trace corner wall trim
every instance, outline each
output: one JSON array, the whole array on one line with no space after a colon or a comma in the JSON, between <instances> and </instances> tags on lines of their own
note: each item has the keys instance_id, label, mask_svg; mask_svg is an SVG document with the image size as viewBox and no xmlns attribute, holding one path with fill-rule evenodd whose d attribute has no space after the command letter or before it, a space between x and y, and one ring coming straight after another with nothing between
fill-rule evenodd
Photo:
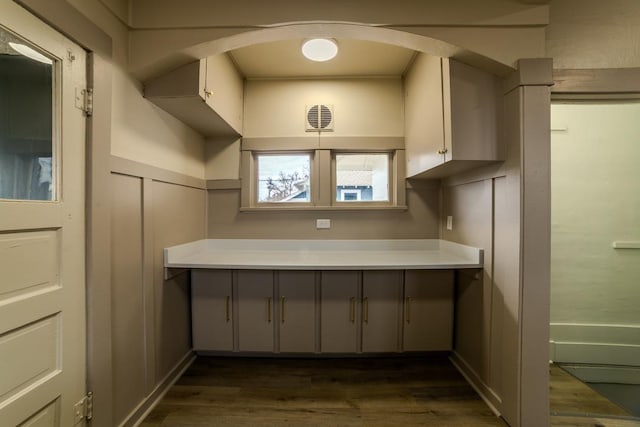
<instances>
[{"instance_id":1,"label":"corner wall trim","mask_svg":"<svg viewBox=\"0 0 640 427\"><path fill-rule=\"evenodd\" d=\"M206 190L241 190L241 179L218 179L216 180L206 180Z\"/></svg>"},{"instance_id":2,"label":"corner wall trim","mask_svg":"<svg viewBox=\"0 0 640 427\"><path fill-rule=\"evenodd\" d=\"M500 404L500 400L497 395L493 392L489 386L485 384L475 372L458 353L454 349L449 358L454 366L467 381L494 413L496 416L501 417L501 413L496 406Z\"/></svg>"},{"instance_id":3,"label":"corner wall trim","mask_svg":"<svg viewBox=\"0 0 640 427\"><path fill-rule=\"evenodd\" d=\"M301 137L264 137L242 138L242 150L246 151L297 150L361 150L365 151L376 150L405 150L405 142L403 136L368 136L364 137L356 136L330 136L324 135L320 136L316 135Z\"/></svg>"},{"instance_id":4,"label":"corner wall trim","mask_svg":"<svg viewBox=\"0 0 640 427\"><path fill-rule=\"evenodd\" d=\"M506 80L503 88L505 94L520 86L552 86L554 83L553 77L552 58L526 58L524 59L519 59L517 65L517 70L510 75Z\"/></svg>"},{"instance_id":5,"label":"corner wall trim","mask_svg":"<svg viewBox=\"0 0 640 427\"><path fill-rule=\"evenodd\" d=\"M89 51L95 52L110 58L112 55L112 41L111 37L98 27L68 2L63 0L14 0L19 4L44 21Z\"/></svg>"},{"instance_id":6,"label":"corner wall trim","mask_svg":"<svg viewBox=\"0 0 640 427\"><path fill-rule=\"evenodd\" d=\"M627 95L636 94L636 97L640 97L640 67L638 68L600 69L553 69L553 75L554 85L552 89L552 96L561 98L580 95L582 98L597 97L601 98L605 95Z\"/></svg>"},{"instance_id":7,"label":"corner wall trim","mask_svg":"<svg viewBox=\"0 0 640 427\"><path fill-rule=\"evenodd\" d=\"M162 399L175 383L191 365L197 357L193 351L189 351L163 379L156 387L131 413L118 427L135 427L141 424L147 416Z\"/></svg>"},{"instance_id":8,"label":"corner wall trim","mask_svg":"<svg viewBox=\"0 0 640 427\"><path fill-rule=\"evenodd\" d=\"M205 180L187 175L171 171L154 166L115 156L111 156L110 161L111 172L132 176L151 179L157 181L205 190L207 188Z\"/></svg>"}]
</instances>

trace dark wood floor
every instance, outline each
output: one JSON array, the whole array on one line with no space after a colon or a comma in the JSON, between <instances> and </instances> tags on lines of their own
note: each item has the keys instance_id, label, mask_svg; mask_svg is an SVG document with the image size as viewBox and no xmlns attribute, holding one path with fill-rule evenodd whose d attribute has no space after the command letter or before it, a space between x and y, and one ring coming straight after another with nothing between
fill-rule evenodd
<instances>
[{"instance_id":1,"label":"dark wood floor","mask_svg":"<svg viewBox=\"0 0 640 427\"><path fill-rule=\"evenodd\" d=\"M460 427L507 426L500 418L496 417L444 355L416 358L280 359L199 357L140 426L147 427L251 426L417 426ZM579 403L586 397L591 398L593 391L558 368L552 367L552 426L626 427L636 425L622 419L609 420L575 415L586 408ZM622 410L596 394L597 410L621 416L625 414Z\"/></svg>"},{"instance_id":2,"label":"dark wood floor","mask_svg":"<svg viewBox=\"0 0 640 427\"><path fill-rule=\"evenodd\" d=\"M550 368L550 394L551 426L556 427L566 426L577 427L640 427L640 420L635 419L625 410L607 399L573 376L557 366L553 365Z\"/></svg>"},{"instance_id":3,"label":"dark wood floor","mask_svg":"<svg viewBox=\"0 0 640 427\"><path fill-rule=\"evenodd\" d=\"M451 364L445 356L433 356L429 360L409 358L289 359L250 359L198 358L145 421L142 426L337 426L506 426L491 411Z\"/></svg>"}]
</instances>

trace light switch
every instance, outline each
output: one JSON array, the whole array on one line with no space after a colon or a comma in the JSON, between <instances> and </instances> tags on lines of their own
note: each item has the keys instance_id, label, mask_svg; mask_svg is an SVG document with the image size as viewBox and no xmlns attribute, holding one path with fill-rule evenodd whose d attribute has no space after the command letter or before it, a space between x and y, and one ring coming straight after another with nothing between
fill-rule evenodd
<instances>
[{"instance_id":1,"label":"light switch","mask_svg":"<svg viewBox=\"0 0 640 427\"><path fill-rule=\"evenodd\" d=\"M316 222L316 228L319 229L330 229L331 227L331 220L329 219L317 219Z\"/></svg>"},{"instance_id":2,"label":"light switch","mask_svg":"<svg viewBox=\"0 0 640 427\"><path fill-rule=\"evenodd\" d=\"M447 230L451 230L453 229L452 222L452 216L447 216L447 221L446 228Z\"/></svg>"}]
</instances>

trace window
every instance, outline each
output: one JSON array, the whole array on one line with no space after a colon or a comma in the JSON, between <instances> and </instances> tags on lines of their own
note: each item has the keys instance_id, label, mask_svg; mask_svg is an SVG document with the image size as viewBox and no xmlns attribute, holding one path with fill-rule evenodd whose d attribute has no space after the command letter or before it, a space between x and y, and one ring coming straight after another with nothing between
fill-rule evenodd
<instances>
[{"instance_id":1,"label":"window","mask_svg":"<svg viewBox=\"0 0 640 427\"><path fill-rule=\"evenodd\" d=\"M390 198L389 189L389 153L337 153L335 157L335 201L382 202L389 202Z\"/></svg>"},{"instance_id":2,"label":"window","mask_svg":"<svg viewBox=\"0 0 640 427\"><path fill-rule=\"evenodd\" d=\"M310 174L311 170L311 155L307 153L299 154L256 154L257 174L257 203L289 203L304 202L309 203L311 199Z\"/></svg>"},{"instance_id":3,"label":"window","mask_svg":"<svg viewBox=\"0 0 640 427\"><path fill-rule=\"evenodd\" d=\"M261 137L257 138L243 138L241 145L241 189L240 202L242 211L291 210L342 210L347 211L389 209L406 210L405 154L403 137L347 137L319 139L315 138L281 137Z\"/></svg>"},{"instance_id":4,"label":"window","mask_svg":"<svg viewBox=\"0 0 640 427\"><path fill-rule=\"evenodd\" d=\"M55 78L56 68L54 60L44 55L34 46L10 32L0 27L0 38L3 42L3 53L0 57L0 199L52 201L56 199L56 185L58 180L54 122L57 107Z\"/></svg>"}]
</instances>

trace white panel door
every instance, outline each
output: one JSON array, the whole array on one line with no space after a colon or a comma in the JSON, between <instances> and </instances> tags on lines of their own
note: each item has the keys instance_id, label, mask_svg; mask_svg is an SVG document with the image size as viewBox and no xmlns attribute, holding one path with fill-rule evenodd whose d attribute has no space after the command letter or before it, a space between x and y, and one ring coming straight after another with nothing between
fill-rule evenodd
<instances>
[{"instance_id":1,"label":"white panel door","mask_svg":"<svg viewBox=\"0 0 640 427\"><path fill-rule=\"evenodd\" d=\"M25 425L70 426L81 424L74 416L74 404L85 395L85 302L84 161L85 119L82 111L75 107L76 88L83 89L86 84L84 51L12 2L1 1L0 9L0 424L7 426Z\"/></svg>"}]
</instances>

